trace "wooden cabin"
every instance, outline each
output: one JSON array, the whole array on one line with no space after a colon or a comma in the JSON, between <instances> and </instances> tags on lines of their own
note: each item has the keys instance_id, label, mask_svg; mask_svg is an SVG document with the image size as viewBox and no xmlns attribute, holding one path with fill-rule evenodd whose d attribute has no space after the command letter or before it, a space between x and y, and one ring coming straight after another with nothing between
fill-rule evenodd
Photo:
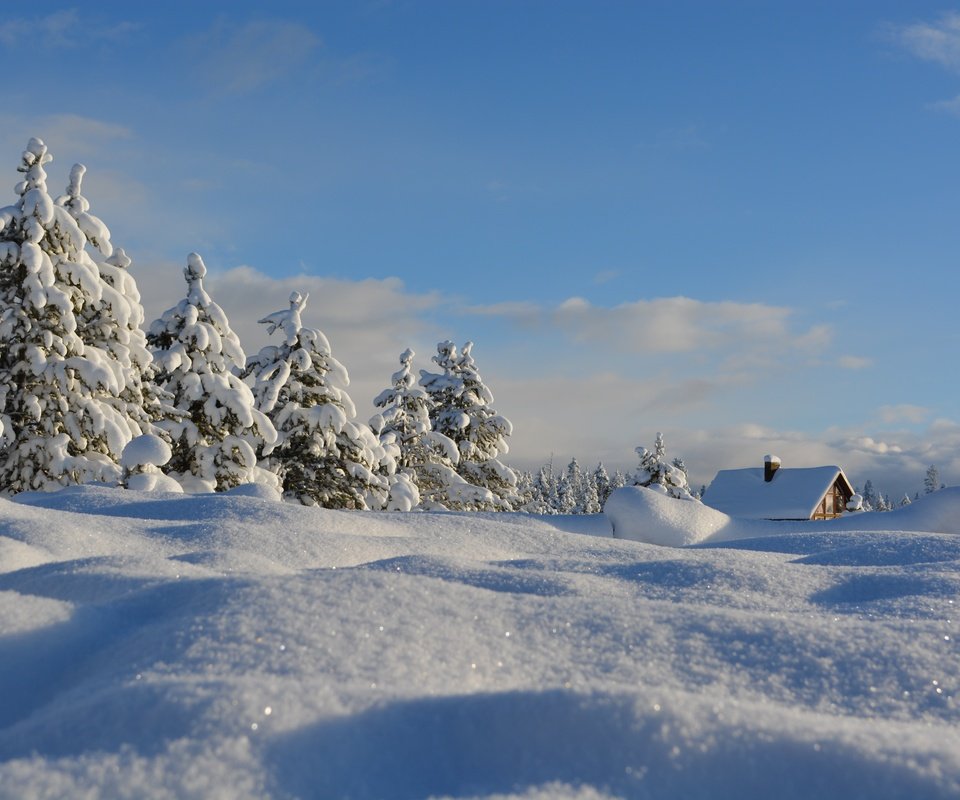
<instances>
[{"instance_id":1,"label":"wooden cabin","mask_svg":"<svg viewBox=\"0 0 960 800\"><path fill-rule=\"evenodd\" d=\"M848 502L854 494L854 489L841 468L837 466L826 466L806 468L782 468L779 458L767 456L763 467L719 471L703 496L704 504L731 516L754 519L781 520L820 520L837 518L846 510Z\"/></svg>"}]
</instances>

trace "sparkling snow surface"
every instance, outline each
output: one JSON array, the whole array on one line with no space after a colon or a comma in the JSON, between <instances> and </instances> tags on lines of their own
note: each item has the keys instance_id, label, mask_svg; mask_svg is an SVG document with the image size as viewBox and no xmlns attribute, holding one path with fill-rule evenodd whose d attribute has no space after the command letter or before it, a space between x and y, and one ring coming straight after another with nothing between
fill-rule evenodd
<instances>
[{"instance_id":1,"label":"sparkling snow surface","mask_svg":"<svg viewBox=\"0 0 960 800\"><path fill-rule=\"evenodd\" d=\"M474 514L333 512L240 495L176 496L84 487L0 502L0 798L504 797L581 798L954 798L960 795L960 721L957 605L960 601L960 490L944 490L895 513L854 515L837 523L739 522L702 506L641 491L619 497L621 531L669 538L686 524L697 547L674 547L610 538L607 518Z\"/></svg>"}]
</instances>

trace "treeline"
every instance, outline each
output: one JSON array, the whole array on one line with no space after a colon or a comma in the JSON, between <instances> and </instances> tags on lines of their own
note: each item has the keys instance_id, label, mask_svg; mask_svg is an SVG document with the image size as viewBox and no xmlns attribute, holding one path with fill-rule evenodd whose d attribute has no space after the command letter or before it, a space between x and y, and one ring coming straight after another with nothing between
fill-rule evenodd
<instances>
[{"instance_id":1,"label":"treeline","mask_svg":"<svg viewBox=\"0 0 960 800\"><path fill-rule=\"evenodd\" d=\"M877 511L884 512L908 505L921 498L921 494L918 490L912 498L906 493L897 501L893 501L889 495L876 488L872 480L866 480L862 490L856 489L858 495L862 496L862 511ZM930 465L926 472L923 483L923 494L930 494L946 487L941 480L939 470L936 465Z\"/></svg>"}]
</instances>

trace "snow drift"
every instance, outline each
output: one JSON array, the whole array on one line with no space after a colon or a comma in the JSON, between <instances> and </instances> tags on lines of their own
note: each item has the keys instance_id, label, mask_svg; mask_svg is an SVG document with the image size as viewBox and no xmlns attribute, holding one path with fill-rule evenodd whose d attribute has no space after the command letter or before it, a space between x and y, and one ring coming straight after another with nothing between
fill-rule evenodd
<instances>
[{"instance_id":1,"label":"snow drift","mask_svg":"<svg viewBox=\"0 0 960 800\"><path fill-rule=\"evenodd\" d=\"M0 798L516 797L559 798L751 797L952 798L960 793L956 598L960 589L960 537L938 531L956 529L958 494L944 491L898 514L867 514L834 525L746 527L707 513L697 504L625 492L613 517L636 523L640 513L665 544L688 524L698 547L669 548L610 538L606 519L446 513L347 513L282 504L243 494L190 496L83 487L0 502ZM880 530L885 525L906 527L910 534Z\"/></svg>"},{"instance_id":2,"label":"snow drift","mask_svg":"<svg viewBox=\"0 0 960 800\"><path fill-rule=\"evenodd\" d=\"M960 534L960 488L945 489L926 496L919 502L888 512L851 513L834 520L810 522L774 522L733 517L697 502L677 500L655 491L632 485L615 491L607 501L605 511L614 537L662 545L677 546L720 542L789 533L823 534L850 531L898 531Z\"/></svg>"}]
</instances>

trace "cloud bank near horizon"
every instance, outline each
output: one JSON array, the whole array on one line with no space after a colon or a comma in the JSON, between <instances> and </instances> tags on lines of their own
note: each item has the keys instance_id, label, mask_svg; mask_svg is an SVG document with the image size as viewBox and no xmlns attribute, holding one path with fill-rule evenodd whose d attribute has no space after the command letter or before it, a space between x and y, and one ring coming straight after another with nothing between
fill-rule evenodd
<instances>
[{"instance_id":1,"label":"cloud bank near horizon","mask_svg":"<svg viewBox=\"0 0 960 800\"><path fill-rule=\"evenodd\" d=\"M570 321L570 306L550 310L522 302L477 310L465 316L458 301L439 292L419 293L409 290L399 278L354 280L308 275L274 278L248 265L208 273L207 288L226 313L249 355L268 343L265 329L256 320L286 306L291 290L311 293L303 323L322 329L351 375L350 393L363 419L373 413L371 398L385 388L404 348L417 350L416 368L430 370L437 341L474 339L478 368L496 397L495 408L515 423L509 459L523 469L534 469L552 457L561 466L574 456L589 466L601 460L612 468L633 469L637 445L650 445L657 430L665 433L670 454L684 457L695 484L708 483L718 469L758 464L766 452L775 452L793 466L839 463L859 485L869 478L883 490L899 495L920 490L927 465L937 464L946 481L960 474L960 425L948 419L930 419L930 410L917 405L880 405L857 427L795 431L723 416L723 398L761 382L771 359L810 360L812 370L832 344L829 336L820 336L817 325L792 330L790 309L732 303L706 303L686 298L651 299L607 310L588 304L574 306L573 320L583 328L563 328ZM690 355L672 371L660 362L649 375L641 371L649 338L639 361L632 352L628 368L609 370L611 343L607 340L628 315L655 310L632 329L673 341L675 356ZM512 337L460 336L482 317L514 318L538 344L564 351L563 337L577 341L581 365L572 373L559 354L543 352L539 363L518 370ZM167 263L133 267L149 321L180 300L182 265ZM760 332L765 333L762 359L743 350ZM715 357L698 373L696 364L706 346ZM672 308L681 311L682 326L668 319ZM685 349L680 350L671 332L681 330ZM716 366L737 362L736 371Z\"/></svg>"}]
</instances>

